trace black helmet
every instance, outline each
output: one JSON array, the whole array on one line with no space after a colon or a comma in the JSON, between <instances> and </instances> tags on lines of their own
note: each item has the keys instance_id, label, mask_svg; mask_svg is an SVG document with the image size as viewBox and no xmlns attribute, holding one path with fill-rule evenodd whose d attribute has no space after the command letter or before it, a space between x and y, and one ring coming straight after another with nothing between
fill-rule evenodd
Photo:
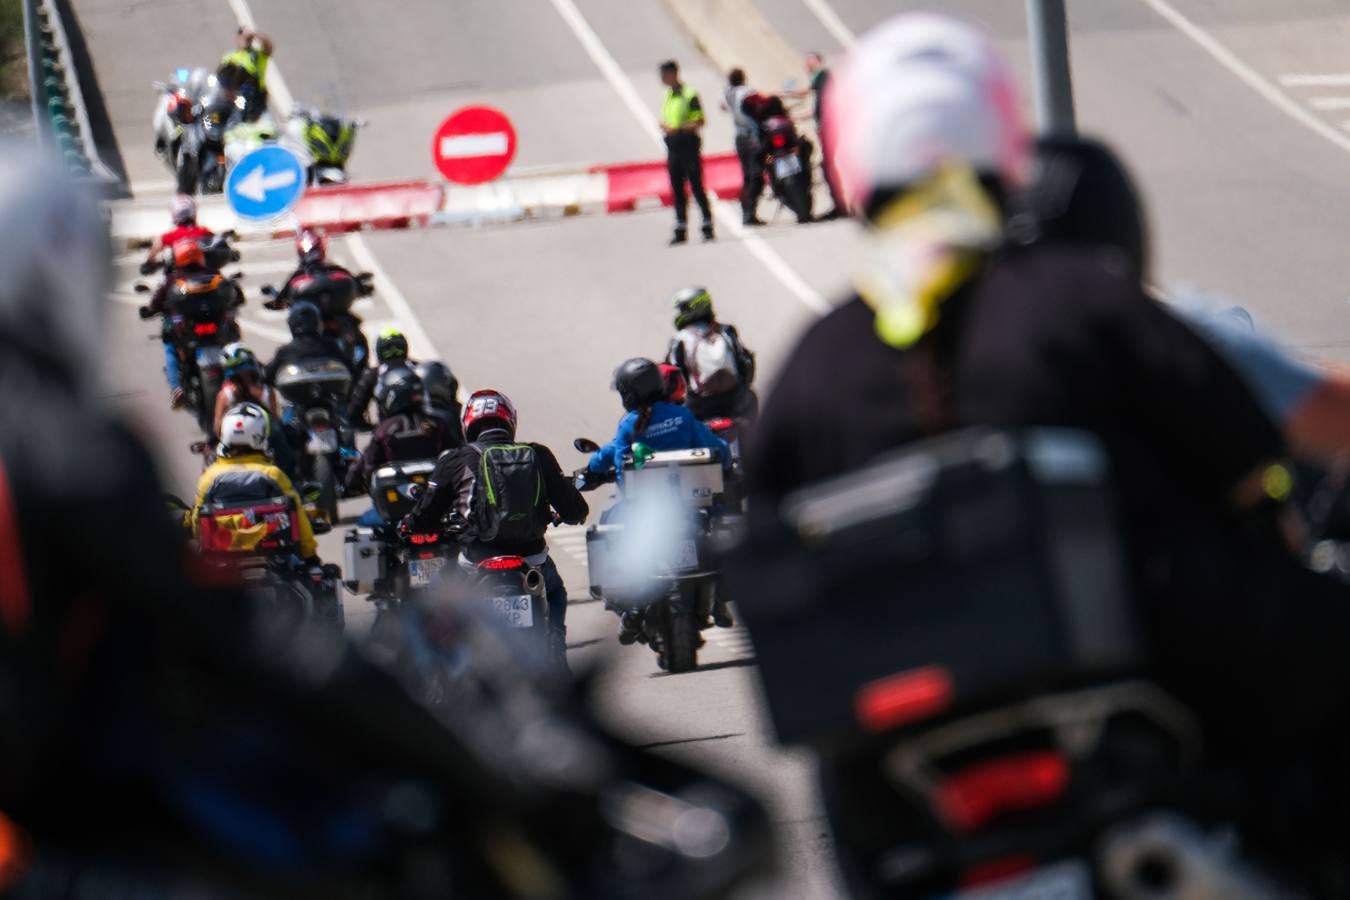
<instances>
[{"instance_id":1,"label":"black helmet","mask_svg":"<svg viewBox=\"0 0 1350 900\"><path fill-rule=\"evenodd\" d=\"M450 407L457 401L458 381L446 365L438 361L429 361L417 366L417 374L421 379L424 387L426 404L431 407Z\"/></svg>"},{"instance_id":2,"label":"black helmet","mask_svg":"<svg viewBox=\"0 0 1350 900\"><path fill-rule=\"evenodd\" d=\"M666 394L665 382L661 372L656 363L646 358L632 358L621 364L614 372L613 387L620 395L625 409L631 411L664 399Z\"/></svg>"},{"instance_id":3,"label":"black helmet","mask_svg":"<svg viewBox=\"0 0 1350 900\"><path fill-rule=\"evenodd\" d=\"M397 367L388 371L382 380L381 388L376 392L378 409L381 419L415 411L421 409L423 396L423 383L414 371L407 367Z\"/></svg>"},{"instance_id":4,"label":"black helmet","mask_svg":"<svg viewBox=\"0 0 1350 900\"><path fill-rule=\"evenodd\" d=\"M677 330L694 323L711 321L714 316L711 296L705 287L693 286L682 289L673 295L671 303L675 311L674 325Z\"/></svg>"},{"instance_id":5,"label":"black helmet","mask_svg":"<svg viewBox=\"0 0 1350 900\"><path fill-rule=\"evenodd\" d=\"M316 336L320 333L321 321L321 315L317 306L307 301L302 301L291 305L287 318L287 324L293 338L298 338L302 336Z\"/></svg>"},{"instance_id":6,"label":"black helmet","mask_svg":"<svg viewBox=\"0 0 1350 900\"><path fill-rule=\"evenodd\" d=\"M1033 185L1026 193L1026 203L1040 237L1047 240L1106 245L1119 248L1141 276L1147 272L1148 252L1145 221L1140 197L1123 162L1106 146L1092 139L1052 137L1037 140Z\"/></svg>"},{"instance_id":7,"label":"black helmet","mask_svg":"<svg viewBox=\"0 0 1350 900\"><path fill-rule=\"evenodd\" d=\"M378 361L385 362L406 358L408 354L408 343L406 337L397 328L389 327L382 330L375 343L375 354Z\"/></svg>"}]
</instances>

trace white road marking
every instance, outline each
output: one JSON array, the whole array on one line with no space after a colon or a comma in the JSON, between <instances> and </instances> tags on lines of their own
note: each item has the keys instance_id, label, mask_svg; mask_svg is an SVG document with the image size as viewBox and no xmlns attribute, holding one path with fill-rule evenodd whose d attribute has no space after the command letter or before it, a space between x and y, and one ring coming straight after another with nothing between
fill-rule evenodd
<instances>
[{"instance_id":1,"label":"white road marking","mask_svg":"<svg viewBox=\"0 0 1350 900\"><path fill-rule=\"evenodd\" d=\"M645 134L664 151L664 141L655 113L646 108L633 84L601 41L572 0L551 0L553 6L632 114ZM761 238L748 232L741 224L739 215L731 212L713 197L712 206L715 217L722 228L741 240L742 244L769 272L784 287L813 312L824 315L833 306L801 278L776 251Z\"/></svg>"},{"instance_id":2,"label":"white road marking","mask_svg":"<svg viewBox=\"0 0 1350 900\"><path fill-rule=\"evenodd\" d=\"M1202 28L1195 24L1164 0L1141 0L1179 31L1198 45L1246 85L1288 116L1347 152L1350 152L1350 137L1316 116L1283 92L1272 82L1260 74Z\"/></svg>"},{"instance_id":3,"label":"white road marking","mask_svg":"<svg viewBox=\"0 0 1350 900\"><path fill-rule=\"evenodd\" d=\"M1332 97L1315 97L1308 100L1308 104L1315 109L1326 111L1337 110L1350 109L1350 96L1334 96Z\"/></svg>"},{"instance_id":4,"label":"white road marking","mask_svg":"<svg viewBox=\"0 0 1350 900\"><path fill-rule=\"evenodd\" d=\"M1331 74L1287 74L1279 76L1279 83L1286 87L1350 87L1350 73L1333 73Z\"/></svg>"},{"instance_id":5,"label":"white road marking","mask_svg":"<svg viewBox=\"0 0 1350 900\"><path fill-rule=\"evenodd\" d=\"M509 146L509 135L504 132L486 134L467 134L442 138L439 145L439 154L442 159L492 156L505 156Z\"/></svg>"},{"instance_id":6,"label":"white road marking","mask_svg":"<svg viewBox=\"0 0 1350 900\"><path fill-rule=\"evenodd\" d=\"M826 0L802 0L803 4L812 12L822 25L841 46L848 47L855 43L856 37Z\"/></svg>"},{"instance_id":7,"label":"white road marking","mask_svg":"<svg viewBox=\"0 0 1350 900\"><path fill-rule=\"evenodd\" d=\"M382 298L398 320L400 328L408 339L411 353L424 359L438 358L436 351L408 301L374 256L360 234L352 233L347 236L347 245L359 268L372 272L377 280ZM269 64L266 75L270 98L283 119L293 107L293 98L274 59ZM258 31L255 19L245 0L227 0L241 26ZM282 343L289 340L288 334ZM258 330L259 335L267 335Z\"/></svg>"},{"instance_id":8,"label":"white road marking","mask_svg":"<svg viewBox=\"0 0 1350 900\"><path fill-rule=\"evenodd\" d=\"M255 335L279 344L286 344L292 339L288 330L271 326L257 321L251 318L239 317L238 321L242 329L248 334Z\"/></svg>"},{"instance_id":9,"label":"white road marking","mask_svg":"<svg viewBox=\"0 0 1350 900\"><path fill-rule=\"evenodd\" d=\"M150 181L134 181L129 184L130 192L137 197L144 194L165 193L177 193L177 182L170 180L152 180Z\"/></svg>"}]
</instances>

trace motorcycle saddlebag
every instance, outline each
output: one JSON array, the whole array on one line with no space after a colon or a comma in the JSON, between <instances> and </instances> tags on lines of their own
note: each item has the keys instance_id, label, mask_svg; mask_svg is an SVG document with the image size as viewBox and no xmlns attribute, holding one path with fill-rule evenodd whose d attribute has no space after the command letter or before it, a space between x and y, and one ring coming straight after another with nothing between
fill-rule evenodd
<instances>
[{"instance_id":1,"label":"motorcycle saddlebag","mask_svg":"<svg viewBox=\"0 0 1350 900\"><path fill-rule=\"evenodd\" d=\"M931 439L882 458L864 470L807 487L785 499L774 516L753 517L749 532L723 559L723 580L751 634L772 720L780 740L834 751L944 715L967 713L1051 687L1079 684L1130 670L1141 661L1105 453L1093 436L1066 430L997 431L979 428Z\"/></svg>"},{"instance_id":2,"label":"motorcycle saddlebag","mask_svg":"<svg viewBox=\"0 0 1350 900\"><path fill-rule=\"evenodd\" d=\"M654 531L640 524L627 531L622 523L612 523L590 526L586 534L587 559L590 594L593 598L607 600L607 608L641 605L654 600L665 591L669 577L691 576L707 571L713 564L706 543L694 529L682 530L675 526Z\"/></svg>"},{"instance_id":3,"label":"motorcycle saddlebag","mask_svg":"<svg viewBox=\"0 0 1350 900\"><path fill-rule=\"evenodd\" d=\"M375 582L385 576L385 561L382 544L372 528L358 527L347 532L344 541L344 560L343 571L346 577L345 584L353 593L369 593L374 590Z\"/></svg>"},{"instance_id":4,"label":"motorcycle saddlebag","mask_svg":"<svg viewBox=\"0 0 1350 900\"><path fill-rule=\"evenodd\" d=\"M624 496L628 500L640 500L660 491L669 491L679 503L702 508L710 507L724 492L723 469L718 451L698 448L685 450L654 452L639 468L630 459L624 462L623 485Z\"/></svg>"}]
</instances>

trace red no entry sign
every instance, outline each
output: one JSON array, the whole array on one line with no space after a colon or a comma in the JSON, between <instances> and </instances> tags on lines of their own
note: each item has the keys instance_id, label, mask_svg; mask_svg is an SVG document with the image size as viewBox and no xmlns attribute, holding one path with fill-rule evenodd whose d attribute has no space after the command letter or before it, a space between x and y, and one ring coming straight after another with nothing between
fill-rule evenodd
<instances>
[{"instance_id":1,"label":"red no entry sign","mask_svg":"<svg viewBox=\"0 0 1350 900\"><path fill-rule=\"evenodd\" d=\"M461 108L444 121L435 133L432 146L433 159L439 171L450 181L463 184L477 184L493 180L505 171L514 157L516 148L516 134L511 122L502 112L489 107L475 106Z\"/></svg>"}]
</instances>

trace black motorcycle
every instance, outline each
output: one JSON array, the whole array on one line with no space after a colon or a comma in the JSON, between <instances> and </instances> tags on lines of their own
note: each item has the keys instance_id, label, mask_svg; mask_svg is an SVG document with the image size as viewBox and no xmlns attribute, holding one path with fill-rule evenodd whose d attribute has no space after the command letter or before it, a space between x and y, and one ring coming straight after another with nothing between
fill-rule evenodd
<instances>
[{"instance_id":1,"label":"black motorcycle","mask_svg":"<svg viewBox=\"0 0 1350 900\"><path fill-rule=\"evenodd\" d=\"M652 647L660 668L673 674L698 668L698 652L704 642L700 632L712 626L712 616L719 587L713 547L738 525L740 519L723 506L725 495L722 463L717 453L703 449L654 453L638 445L624 457L623 503L586 532L590 593L624 622L624 635ZM615 477L599 478L585 468L576 473L576 486L583 491L594 490ZM586 438L577 438L573 446L582 453L595 453L600 447Z\"/></svg>"},{"instance_id":2,"label":"black motorcycle","mask_svg":"<svg viewBox=\"0 0 1350 900\"><path fill-rule=\"evenodd\" d=\"M795 214L799 223L812 222L813 192L811 161L812 144L800 135L790 117L783 115L769 117L760 125L765 168L771 189L775 197Z\"/></svg>"},{"instance_id":3,"label":"black motorcycle","mask_svg":"<svg viewBox=\"0 0 1350 900\"><path fill-rule=\"evenodd\" d=\"M188 407L194 414L203 433L212 434L216 399L223 382L224 345L240 339L234 311L245 301L237 284L244 274L238 271L227 277L218 272L210 270L196 273L169 272L166 276L168 285L163 316L165 321L163 334L150 336L150 340L162 340L167 333L179 357L181 376ZM151 293L151 287L139 282L135 287L136 293ZM147 307L140 307L141 318L150 318L156 314Z\"/></svg>"},{"instance_id":4,"label":"black motorcycle","mask_svg":"<svg viewBox=\"0 0 1350 900\"><path fill-rule=\"evenodd\" d=\"M345 363L336 359L310 359L282 366L275 379L275 387L289 406L283 418L300 451L297 466L303 480L318 483L321 491L320 506L332 522L339 521L338 501L347 468L358 455L354 446L355 435L346 419L345 406L351 383L351 373Z\"/></svg>"},{"instance_id":5,"label":"black motorcycle","mask_svg":"<svg viewBox=\"0 0 1350 900\"><path fill-rule=\"evenodd\" d=\"M286 301L277 300L278 291L271 285L264 285L259 291L268 299L264 305L269 309L278 310L296 302L305 301L314 303L320 311L323 332L336 338L346 351L353 368L357 370L367 367L369 360L369 343L362 329L362 319L351 311L357 297L365 297L373 293L373 274L363 272L353 276L341 269L326 267L311 271L302 271L293 277Z\"/></svg>"}]
</instances>

